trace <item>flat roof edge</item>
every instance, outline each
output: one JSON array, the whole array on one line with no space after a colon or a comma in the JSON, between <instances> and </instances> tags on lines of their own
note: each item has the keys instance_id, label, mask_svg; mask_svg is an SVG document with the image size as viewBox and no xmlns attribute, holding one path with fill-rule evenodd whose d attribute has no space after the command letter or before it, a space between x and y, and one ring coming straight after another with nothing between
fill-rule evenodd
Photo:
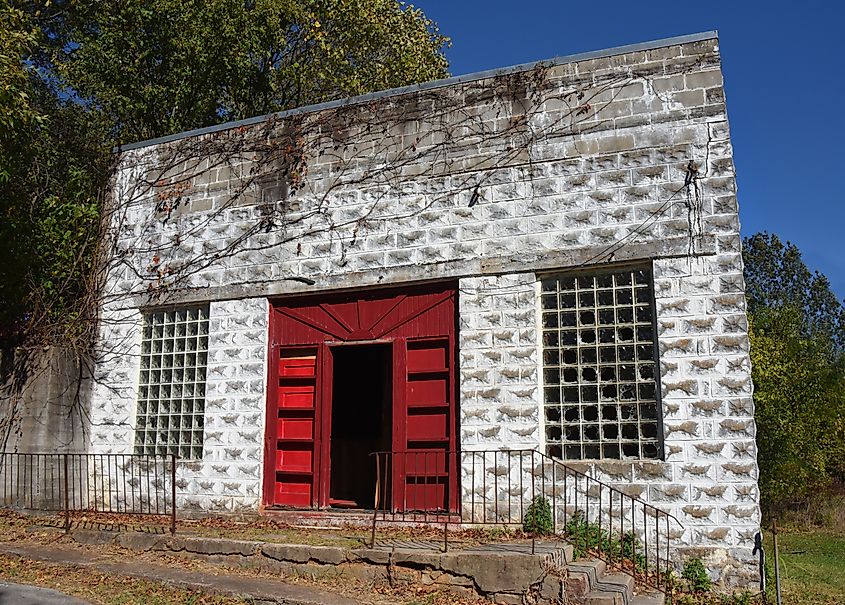
<instances>
[{"instance_id":1,"label":"flat roof edge","mask_svg":"<svg viewBox=\"0 0 845 605\"><path fill-rule=\"evenodd\" d=\"M483 71L355 96L291 109L191 130L156 138L123 145L115 148L115 152L129 151L179 140L259 123L270 118L281 119L291 116L362 103L384 98L404 95L414 92L435 89L530 70L542 65L550 67L580 61L661 48L719 38L716 30L708 31L598 50L560 56L550 59L537 61Z\"/></svg>"}]
</instances>

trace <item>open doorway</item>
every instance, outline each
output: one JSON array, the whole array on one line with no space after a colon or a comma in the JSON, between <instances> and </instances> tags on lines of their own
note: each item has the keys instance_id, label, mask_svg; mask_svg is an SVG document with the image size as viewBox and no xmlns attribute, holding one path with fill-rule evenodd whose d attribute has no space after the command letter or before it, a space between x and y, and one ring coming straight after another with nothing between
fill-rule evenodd
<instances>
[{"instance_id":1,"label":"open doorway","mask_svg":"<svg viewBox=\"0 0 845 605\"><path fill-rule=\"evenodd\" d=\"M392 449L392 350L389 344L349 345L332 347L333 373L331 412L331 457L329 502L331 506L358 508L373 508L376 481L375 462L369 454L376 451L388 451Z\"/></svg>"}]
</instances>

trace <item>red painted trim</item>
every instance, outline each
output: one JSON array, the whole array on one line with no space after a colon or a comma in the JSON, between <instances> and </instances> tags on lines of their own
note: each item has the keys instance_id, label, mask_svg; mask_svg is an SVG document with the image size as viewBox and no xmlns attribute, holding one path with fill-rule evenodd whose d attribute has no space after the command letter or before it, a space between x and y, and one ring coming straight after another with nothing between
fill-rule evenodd
<instances>
[{"instance_id":1,"label":"red painted trim","mask_svg":"<svg viewBox=\"0 0 845 605\"><path fill-rule=\"evenodd\" d=\"M449 391L450 395L449 411L451 422L450 430L449 451L458 452L459 412L457 405L459 393L457 376L458 372L457 362L458 358L457 351L457 334L458 326L456 325L449 335L449 343L448 352L451 357L449 361L450 377ZM448 483L449 493L448 504L450 512L460 512L460 466L457 462L458 456L457 453L448 460L449 485ZM455 317L457 322L457 293L453 299Z\"/></svg>"},{"instance_id":2,"label":"red painted trim","mask_svg":"<svg viewBox=\"0 0 845 605\"><path fill-rule=\"evenodd\" d=\"M421 309L406 315L398 321L392 324L388 328L383 329L379 332L374 334L374 338L379 338L388 332L392 331L425 313L447 300L453 295L453 292L447 291L433 301L427 306Z\"/></svg>"},{"instance_id":3,"label":"red painted trim","mask_svg":"<svg viewBox=\"0 0 845 605\"><path fill-rule=\"evenodd\" d=\"M367 331L373 332L378 325L403 302L407 299L407 295L402 295L396 298L396 302L388 309L383 313L374 321L372 325L365 329L369 330Z\"/></svg>"},{"instance_id":4,"label":"red painted trim","mask_svg":"<svg viewBox=\"0 0 845 605\"><path fill-rule=\"evenodd\" d=\"M278 365L279 351L276 336L276 316L275 309L271 306L269 311L268 326L268 352L265 417L264 472L262 503L264 507L274 505L275 487L276 443L277 424L276 419L278 415L277 407L278 403Z\"/></svg>"},{"instance_id":5,"label":"red painted trim","mask_svg":"<svg viewBox=\"0 0 845 605\"><path fill-rule=\"evenodd\" d=\"M361 299L358 299L355 304L356 320L356 326L357 324L359 331L361 328Z\"/></svg>"},{"instance_id":6,"label":"red painted trim","mask_svg":"<svg viewBox=\"0 0 845 605\"><path fill-rule=\"evenodd\" d=\"M346 323L339 315L332 311L330 304L322 303L318 306L321 310L333 319L343 328L349 333L353 332L356 329ZM356 309L357 311L357 304Z\"/></svg>"},{"instance_id":7,"label":"red painted trim","mask_svg":"<svg viewBox=\"0 0 845 605\"><path fill-rule=\"evenodd\" d=\"M393 452L407 451L407 339L400 337L395 340L393 355L393 398L392 421L393 428L392 443ZM404 504L406 492L405 473L405 461L399 458L394 457L393 461L394 465L392 476L393 506L397 510L404 510Z\"/></svg>"},{"instance_id":8,"label":"red painted trim","mask_svg":"<svg viewBox=\"0 0 845 605\"><path fill-rule=\"evenodd\" d=\"M324 342L319 346L318 361L318 394L315 424L319 429L319 434L315 442L315 474L315 507L327 507L329 503L331 479L331 426L333 382L333 357L330 346Z\"/></svg>"},{"instance_id":9,"label":"red painted trim","mask_svg":"<svg viewBox=\"0 0 845 605\"><path fill-rule=\"evenodd\" d=\"M277 310L281 313L297 321L312 327L319 331L323 332L338 339L343 340L348 337L348 333L344 334L338 332L330 327L310 318L304 316L288 308L278 307Z\"/></svg>"}]
</instances>

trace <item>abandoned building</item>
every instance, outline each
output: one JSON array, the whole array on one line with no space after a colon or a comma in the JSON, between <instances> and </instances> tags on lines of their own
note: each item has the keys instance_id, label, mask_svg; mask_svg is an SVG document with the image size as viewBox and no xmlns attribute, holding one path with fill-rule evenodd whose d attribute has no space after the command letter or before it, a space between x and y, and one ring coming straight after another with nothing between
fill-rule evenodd
<instances>
[{"instance_id":1,"label":"abandoned building","mask_svg":"<svg viewBox=\"0 0 845 605\"><path fill-rule=\"evenodd\" d=\"M714 576L735 587L758 581L752 550L759 520L754 418L734 168L716 34L712 32L566 57L371 94L129 145L121 149L110 218L113 234L104 288L98 362L92 387L87 451L177 455L177 507L187 514L220 514L285 509L421 509L453 512L470 524L477 506L507 521L503 506L536 498L510 452L537 452L529 473L551 460L615 487L632 500L665 511L673 556L702 555ZM568 488L548 474L541 493L555 496L555 515L585 506L567 500ZM625 520L626 511L603 511L599 500L586 505Z\"/></svg>"}]
</instances>

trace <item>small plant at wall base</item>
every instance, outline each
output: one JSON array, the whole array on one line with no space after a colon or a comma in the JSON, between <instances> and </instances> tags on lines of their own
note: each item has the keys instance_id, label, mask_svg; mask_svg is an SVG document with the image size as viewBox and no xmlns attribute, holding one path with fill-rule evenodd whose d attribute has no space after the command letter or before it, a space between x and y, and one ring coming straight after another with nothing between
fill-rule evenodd
<instances>
[{"instance_id":1,"label":"small plant at wall base","mask_svg":"<svg viewBox=\"0 0 845 605\"><path fill-rule=\"evenodd\" d=\"M670 605L751 605L764 603L759 595L755 595L747 591L729 594L705 593L689 593L677 592L671 595L666 602Z\"/></svg>"},{"instance_id":2,"label":"small plant at wall base","mask_svg":"<svg viewBox=\"0 0 845 605\"><path fill-rule=\"evenodd\" d=\"M618 535L612 534L596 523L588 522L582 511L576 510L569 519L564 529L565 535L574 546L576 557L583 557L593 552L601 552L610 560L620 560L629 563L637 571L642 571L646 569L646 561L641 542L635 533L631 531Z\"/></svg>"},{"instance_id":3,"label":"small plant at wall base","mask_svg":"<svg viewBox=\"0 0 845 605\"><path fill-rule=\"evenodd\" d=\"M712 589L712 582L702 561L700 558L692 558L685 561L681 577L689 583L689 590L696 593L707 592Z\"/></svg>"},{"instance_id":4,"label":"small plant at wall base","mask_svg":"<svg viewBox=\"0 0 845 605\"><path fill-rule=\"evenodd\" d=\"M750 605L758 603L763 604L761 595L745 591L730 593L721 593L713 592L713 585L701 558L690 558L685 561L680 578L672 571L669 575L667 585L667 604L672 605Z\"/></svg>"},{"instance_id":5,"label":"small plant at wall base","mask_svg":"<svg viewBox=\"0 0 845 605\"><path fill-rule=\"evenodd\" d=\"M535 496L526 510L523 520L523 530L527 533L537 535L550 535L554 533L554 524L550 502L545 496Z\"/></svg>"}]
</instances>

